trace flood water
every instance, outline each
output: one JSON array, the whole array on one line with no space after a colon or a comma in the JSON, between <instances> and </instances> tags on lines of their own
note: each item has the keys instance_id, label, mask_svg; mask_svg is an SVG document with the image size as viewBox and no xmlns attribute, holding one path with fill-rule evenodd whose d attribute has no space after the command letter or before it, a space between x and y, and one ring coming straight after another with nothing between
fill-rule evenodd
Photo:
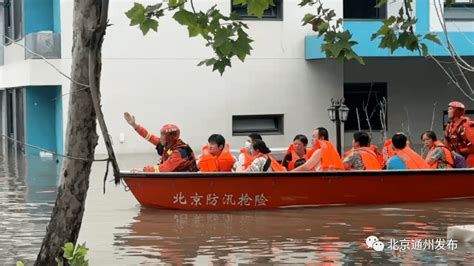
<instances>
[{"instance_id":1,"label":"flood water","mask_svg":"<svg viewBox=\"0 0 474 266\"><path fill-rule=\"evenodd\" d=\"M474 244L439 245L446 239L447 226L459 224L474 224L474 200L445 201L432 203L373 206L336 207L274 210L268 211L204 212L161 210L141 208L130 192L125 191L121 185L117 187L111 182L107 182L105 195L101 192L105 163L94 163L79 243L86 242L91 265L124 265L197 264L201 265L218 264L323 264L400 264L427 263L474 264ZM19 259L31 264L36 257L55 200L59 168L55 158L25 157L10 151L5 153L0 163L0 265L13 265ZM154 162L154 154L138 156L125 155L119 157L119 163L123 170ZM435 247L410 247L403 251L390 248L390 243L406 241L435 241ZM365 247L365 239L373 234L386 246L381 252Z\"/></svg>"}]
</instances>

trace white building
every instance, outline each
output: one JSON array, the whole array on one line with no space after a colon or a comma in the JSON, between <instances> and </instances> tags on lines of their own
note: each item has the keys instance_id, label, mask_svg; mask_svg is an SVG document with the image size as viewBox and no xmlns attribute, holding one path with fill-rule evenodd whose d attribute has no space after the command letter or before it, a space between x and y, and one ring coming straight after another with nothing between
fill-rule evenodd
<instances>
[{"instance_id":1,"label":"white building","mask_svg":"<svg viewBox=\"0 0 474 266\"><path fill-rule=\"evenodd\" d=\"M397 13L402 1L395 0L379 11L349 0L325 0L326 7L334 8L338 16L345 15L344 27L350 29L359 43L356 49L366 62L365 66L352 62L343 64L323 57L318 46L319 41L308 26L302 28L301 19L311 8L299 8L297 0L280 0L267 18L248 20L249 34L254 41L252 55L243 63L235 61L222 77L207 67L196 67L197 63L213 55L200 38L189 39L186 28L177 24L169 15L161 19L158 33L152 33L144 37L138 28L129 26L129 21L124 13L133 6L133 0L114 0L110 2L109 17L112 26L108 28L103 48L103 63L101 89L103 110L117 153L142 153L155 152L152 146L138 136L123 119L123 111L134 113L139 123L156 133L163 123L174 123L180 126L183 139L198 151L211 133L222 133L233 148L240 148L248 132L257 131L265 133L264 138L270 147L286 147L297 133L309 136L314 128L323 126L329 129L331 139L335 141L335 126L329 119L327 112L331 98L347 97L347 106L352 107L345 138L348 147L356 123L354 106L361 105L360 99L366 99L370 86L379 98L383 96L389 99L387 117L389 134L409 129L415 143L419 140L419 135L431 126L433 105L436 101L434 130L441 135L443 114L449 100L459 100L465 102L468 109L474 109L474 105L455 88L434 62L424 59L417 54L401 51L391 55L386 51L377 48L377 43L370 41L370 35L380 24L380 18ZM27 52L20 46L7 42L0 53L3 57L3 64L0 68L1 133L31 144L62 152L67 116L69 81L42 60ZM65 73L70 74L73 0L0 0L0 31L13 38L19 44L47 57L49 61ZM470 4L458 9L451 8L449 27L455 47L470 63L474 65L474 27L472 14L474 7ZM431 0L416 0L415 10L418 21L416 28L417 32L441 31ZM231 0L195 1L198 9L206 9L215 4L224 13L231 13ZM444 48L432 46L432 53L442 58L448 54ZM100 143L96 153L105 153L104 145ZM151 4L156 2L147 0L142 4ZM375 140L380 143L380 138L376 133Z\"/></svg>"}]
</instances>

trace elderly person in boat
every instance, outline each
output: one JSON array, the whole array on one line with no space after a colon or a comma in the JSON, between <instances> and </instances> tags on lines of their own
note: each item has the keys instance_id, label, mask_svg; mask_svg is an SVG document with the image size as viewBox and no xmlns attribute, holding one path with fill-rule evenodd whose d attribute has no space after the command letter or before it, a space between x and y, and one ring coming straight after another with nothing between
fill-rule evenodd
<instances>
[{"instance_id":1,"label":"elderly person in boat","mask_svg":"<svg viewBox=\"0 0 474 266\"><path fill-rule=\"evenodd\" d=\"M157 153L162 157L158 165L150 166L146 166L142 169L131 169L131 171L156 172L194 172L198 171L194 154L191 148L180 139L180 130L176 125L170 124L163 125L160 131L160 137L154 135L150 133L142 126L136 123L135 117L129 113L124 113L124 117L128 124L140 135L156 147Z\"/></svg>"},{"instance_id":2,"label":"elderly person in boat","mask_svg":"<svg viewBox=\"0 0 474 266\"><path fill-rule=\"evenodd\" d=\"M407 144L407 136L403 133L400 132L393 135L392 140L392 144L394 148L394 153L395 155L390 158L387 163L387 170L395 170L418 169L429 169L430 167L425 161L422 157L412 150Z\"/></svg>"},{"instance_id":3,"label":"elderly person in boat","mask_svg":"<svg viewBox=\"0 0 474 266\"><path fill-rule=\"evenodd\" d=\"M421 135L421 139L423 143L423 149L422 156L432 169L446 169L453 168L454 164L454 160L452 154L444 144L440 141L438 141L436 134L432 131L426 131Z\"/></svg>"},{"instance_id":4,"label":"elderly person in boat","mask_svg":"<svg viewBox=\"0 0 474 266\"><path fill-rule=\"evenodd\" d=\"M253 156L253 160L251 164L250 164L248 168L244 168L243 166L238 166L236 170L238 172L275 172L286 171L286 169L279 164L270 154L271 150L268 148L263 140L256 139L252 143L251 155Z\"/></svg>"},{"instance_id":5,"label":"elderly person in boat","mask_svg":"<svg viewBox=\"0 0 474 266\"><path fill-rule=\"evenodd\" d=\"M377 155L370 147L370 137L368 133L364 132L355 132L353 135L352 145L353 147L344 159L343 162L347 170L381 170L381 166Z\"/></svg>"},{"instance_id":6,"label":"elderly person in boat","mask_svg":"<svg viewBox=\"0 0 474 266\"><path fill-rule=\"evenodd\" d=\"M342 160L339 155L334 146L329 140L329 135L327 129L320 127L314 130L312 135L313 145L312 153L309 159L302 165L292 170L293 171L326 171L341 170L345 170Z\"/></svg>"}]
</instances>

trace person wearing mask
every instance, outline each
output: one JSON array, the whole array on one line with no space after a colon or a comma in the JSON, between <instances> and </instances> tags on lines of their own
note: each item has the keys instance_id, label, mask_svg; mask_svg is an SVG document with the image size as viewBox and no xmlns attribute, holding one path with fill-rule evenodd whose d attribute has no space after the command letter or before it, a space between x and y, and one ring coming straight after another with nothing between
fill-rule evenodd
<instances>
[{"instance_id":1,"label":"person wearing mask","mask_svg":"<svg viewBox=\"0 0 474 266\"><path fill-rule=\"evenodd\" d=\"M240 153L238 157L238 164L236 167L239 165L243 167L244 169L248 167L249 167L253 160L253 156L251 155L252 143L255 140L262 140L262 138L260 134L256 133L252 133L248 135L248 136L245 143L245 147L241 149L240 148Z\"/></svg>"}]
</instances>

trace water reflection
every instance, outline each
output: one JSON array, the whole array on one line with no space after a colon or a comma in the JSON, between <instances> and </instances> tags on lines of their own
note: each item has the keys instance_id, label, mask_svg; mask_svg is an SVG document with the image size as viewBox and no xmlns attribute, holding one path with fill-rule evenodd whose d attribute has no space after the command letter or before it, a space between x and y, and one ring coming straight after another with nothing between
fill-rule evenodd
<instances>
[{"instance_id":1,"label":"water reflection","mask_svg":"<svg viewBox=\"0 0 474 266\"><path fill-rule=\"evenodd\" d=\"M458 224L474 224L474 200L450 201L416 204L276 210L270 211L212 212L194 212L148 209L141 208L131 194L108 182L106 195L102 195L102 180L105 167L104 163L95 163L92 170L91 180L79 242L88 242L90 265L127 265L168 263L177 265L190 263L203 264L273 263L330 264L384 264L395 263L399 264L474 263L474 246L459 243L456 250L394 252L389 250L378 252L365 248L365 237L375 235L388 245L390 239L428 239L445 238L447 226ZM17 151L1 147L4 151L0 167L0 265L11 265L20 258L30 262L35 259L53 206L57 189L59 166L55 160L43 160L37 157L26 157ZM121 167L125 169L153 161L153 156L122 155L119 159Z\"/></svg>"},{"instance_id":2,"label":"water reflection","mask_svg":"<svg viewBox=\"0 0 474 266\"><path fill-rule=\"evenodd\" d=\"M416 262L429 263L441 263L458 260L473 261L472 246L459 244L456 250L434 251L422 250L399 253L390 251L378 252L367 249L364 243L367 236L376 235L387 243L392 239L413 239L446 238L446 227L455 223L452 216L454 209L457 214L455 218L458 223L474 223L474 210L470 206L474 201L442 202L433 206L428 204L412 205L405 205L400 208L370 208L348 207L247 212L183 212L148 209L141 209L130 225L116 229L121 232L115 234L114 243L123 255L140 257L142 263L170 263L174 264L193 263L217 263L221 264L254 263L344 263L349 262L372 263L412 263ZM443 213L450 213L444 217Z\"/></svg>"},{"instance_id":3,"label":"water reflection","mask_svg":"<svg viewBox=\"0 0 474 266\"><path fill-rule=\"evenodd\" d=\"M56 196L58 163L54 159L44 160L35 156L26 157L16 145L9 145L2 142L1 144L2 156L0 166L0 264L12 264L18 259L28 262L33 261L35 257L44 234L46 225L49 220L54 201Z\"/></svg>"}]
</instances>

